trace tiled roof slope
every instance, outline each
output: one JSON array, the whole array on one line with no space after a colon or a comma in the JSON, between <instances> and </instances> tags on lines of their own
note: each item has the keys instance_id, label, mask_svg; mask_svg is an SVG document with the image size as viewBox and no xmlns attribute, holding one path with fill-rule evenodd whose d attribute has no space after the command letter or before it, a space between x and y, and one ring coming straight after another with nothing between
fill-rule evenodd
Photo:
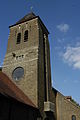
<instances>
[{"instance_id":1,"label":"tiled roof slope","mask_svg":"<svg viewBox=\"0 0 80 120\"><path fill-rule=\"evenodd\" d=\"M37 16L32 12L26 15L21 19L17 22L16 23L16 24L9 26L9 28L20 24L33 19L38 18L41 25L41 26L45 26L43 28L45 29L48 34L49 34L49 32L46 27L43 23L39 16Z\"/></svg>"},{"instance_id":2,"label":"tiled roof slope","mask_svg":"<svg viewBox=\"0 0 80 120\"><path fill-rule=\"evenodd\" d=\"M36 15L32 12L26 15L21 19L17 22L16 23L16 24L20 24L21 23L32 19L36 17Z\"/></svg>"},{"instance_id":3,"label":"tiled roof slope","mask_svg":"<svg viewBox=\"0 0 80 120\"><path fill-rule=\"evenodd\" d=\"M33 19L39 17L37 16L32 12L26 15L17 22L15 22L17 23L8 27L13 27L14 26L25 22Z\"/></svg>"},{"instance_id":4,"label":"tiled roof slope","mask_svg":"<svg viewBox=\"0 0 80 120\"><path fill-rule=\"evenodd\" d=\"M0 71L0 93L5 94L3 95L7 95L14 98L15 99L21 102L36 108L36 107L28 97L14 84L16 83L13 83L7 75Z\"/></svg>"}]
</instances>

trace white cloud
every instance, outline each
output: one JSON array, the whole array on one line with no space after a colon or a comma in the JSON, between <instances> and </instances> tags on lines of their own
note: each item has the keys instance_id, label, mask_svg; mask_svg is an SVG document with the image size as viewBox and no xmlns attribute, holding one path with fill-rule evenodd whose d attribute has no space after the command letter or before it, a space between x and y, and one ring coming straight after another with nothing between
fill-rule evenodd
<instances>
[{"instance_id":1,"label":"white cloud","mask_svg":"<svg viewBox=\"0 0 80 120\"><path fill-rule=\"evenodd\" d=\"M60 43L62 43L66 40L64 38L60 39L58 37L57 41Z\"/></svg>"},{"instance_id":2,"label":"white cloud","mask_svg":"<svg viewBox=\"0 0 80 120\"><path fill-rule=\"evenodd\" d=\"M77 42L76 46L80 46L80 42Z\"/></svg>"},{"instance_id":3,"label":"white cloud","mask_svg":"<svg viewBox=\"0 0 80 120\"><path fill-rule=\"evenodd\" d=\"M66 62L70 65L74 67L72 68L80 69L80 46L70 47L71 46L67 47L65 53L62 54L64 55L62 55L65 62Z\"/></svg>"},{"instance_id":4,"label":"white cloud","mask_svg":"<svg viewBox=\"0 0 80 120\"><path fill-rule=\"evenodd\" d=\"M69 29L70 28L68 24L59 24L61 25L57 25L57 29L58 29L62 32L66 33Z\"/></svg>"},{"instance_id":5,"label":"white cloud","mask_svg":"<svg viewBox=\"0 0 80 120\"><path fill-rule=\"evenodd\" d=\"M75 80L73 81L75 84L79 83L79 80Z\"/></svg>"}]
</instances>

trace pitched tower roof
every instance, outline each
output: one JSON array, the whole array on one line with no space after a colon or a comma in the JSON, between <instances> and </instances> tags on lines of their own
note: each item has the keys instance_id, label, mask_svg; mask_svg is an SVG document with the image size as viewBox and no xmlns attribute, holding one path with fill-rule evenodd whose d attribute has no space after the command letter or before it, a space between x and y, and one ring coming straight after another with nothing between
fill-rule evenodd
<instances>
[{"instance_id":1,"label":"pitched tower roof","mask_svg":"<svg viewBox=\"0 0 80 120\"><path fill-rule=\"evenodd\" d=\"M23 23L23 22L36 18L34 17L38 17L32 12L26 15L21 19L17 22L15 23L18 24Z\"/></svg>"},{"instance_id":2,"label":"pitched tower roof","mask_svg":"<svg viewBox=\"0 0 80 120\"><path fill-rule=\"evenodd\" d=\"M46 27L43 23L39 16L37 16L32 12L26 15L17 22L15 22L17 23L8 27L12 27L20 24L28 21L33 19L38 18L39 22L41 25L43 29L45 29L48 34L49 34L49 32Z\"/></svg>"},{"instance_id":3,"label":"pitched tower roof","mask_svg":"<svg viewBox=\"0 0 80 120\"><path fill-rule=\"evenodd\" d=\"M8 27L13 27L14 26L25 22L36 18L39 16L37 16L32 12L26 15L17 22L15 22L17 23Z\"/></svg>"}]
</instances>

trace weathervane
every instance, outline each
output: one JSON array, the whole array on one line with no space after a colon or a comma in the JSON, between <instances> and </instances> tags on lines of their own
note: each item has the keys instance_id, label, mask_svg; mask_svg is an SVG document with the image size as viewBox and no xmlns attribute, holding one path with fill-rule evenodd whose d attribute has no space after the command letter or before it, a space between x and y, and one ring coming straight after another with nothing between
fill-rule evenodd
<instances>
[{"instance_id":1,"label":"weathervane","mask_svg":"<svg viewBox=\"0 0 80 120\"><path fill-rule=\"evenodd\" d=\"M31 13L33 10L33 6L31 6L30 9Z\"/></svg>"}]
</instances>

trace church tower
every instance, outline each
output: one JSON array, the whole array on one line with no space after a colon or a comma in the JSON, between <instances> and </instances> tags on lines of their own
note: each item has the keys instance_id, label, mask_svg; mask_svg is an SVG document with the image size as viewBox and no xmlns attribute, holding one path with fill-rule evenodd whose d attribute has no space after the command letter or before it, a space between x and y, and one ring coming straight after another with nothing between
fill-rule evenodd
<instances>
[{"instance_id":1,"label":"church tower","mask_svg":"<svg viewBox=\"0 0 80 120\"><path fill-rule=\"evenodd\" d=\"M50 58L50 53L48 37L49 32L41 20L39 16L37 16L33 13L31 13L25 16L15 24L10 26L10 32L9 36L8 41L7 51L5 56L4 63L2 71L9 76L12 81L30 98L37 107L39 107L40 111L47 111L52 110L53 113L53 101L51 93L51 77ZM46 108L47 107L49 108Z\"/></svg>"}]
</instances>

